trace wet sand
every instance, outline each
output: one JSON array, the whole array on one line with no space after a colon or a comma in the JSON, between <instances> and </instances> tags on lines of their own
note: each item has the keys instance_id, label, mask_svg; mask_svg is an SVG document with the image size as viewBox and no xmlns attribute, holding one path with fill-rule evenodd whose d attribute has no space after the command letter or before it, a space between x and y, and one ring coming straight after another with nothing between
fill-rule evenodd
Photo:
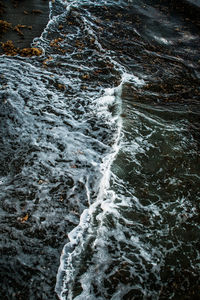
<instances>
[{"instance_id":1,"label":"wet sand","mask_svg":"<svg viewBox=\"0 0 200 300\"><path fill-rule=\"evenodd\" d=\"M32 43L34 38L39 37L43 31L48 21L49 17L49 0L16 0L18 1L10 0L0 1L0 20L6 21L10 24L5 31L0 24L0 42L4 43L10 40L13 42L14 46L20 48L20 49L30 47ZM0 51L2 54L2 46Z\"/></svg>"}]
</instances>

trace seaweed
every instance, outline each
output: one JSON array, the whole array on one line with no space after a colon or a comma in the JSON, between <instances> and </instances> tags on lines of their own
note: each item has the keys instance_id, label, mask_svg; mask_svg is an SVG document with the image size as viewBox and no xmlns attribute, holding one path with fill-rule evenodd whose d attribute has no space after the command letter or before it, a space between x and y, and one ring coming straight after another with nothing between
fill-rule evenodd
<instances>
[{"instance_id":1,"label":"seaweed","mask_svg":"<svg viewBox=\"0 0 200 300\"><path fill-rule=\"evenodd\" d=\"M4 33L8 31L8 30L12 28L12 24L4 20L0 20L0 36Z\"/></svg>"},{"instance_id":2,"label":"seaweed","mask_svg":"<svg viewBox=\"0 0 200 300\"><path fill-rule=\"evenodd\" d=\"M8 41L4 43L1 43L1 46L4 53L5 54L9 56L14 56L19 55L23 57L39 56L42 55L43 51L41 49L34 47L30 48L26 48L20 49L21 48L16 48L11 40Z\"/></svg>"}]
</instances>

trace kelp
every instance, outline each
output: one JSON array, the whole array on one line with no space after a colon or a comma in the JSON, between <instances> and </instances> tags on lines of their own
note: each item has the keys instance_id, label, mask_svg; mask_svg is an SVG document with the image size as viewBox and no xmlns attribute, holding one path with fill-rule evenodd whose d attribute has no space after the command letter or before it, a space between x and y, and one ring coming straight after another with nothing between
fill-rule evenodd
<instances>
[{"instance_id":1,"label":"kelp","mask_svg":"<svg viewBox=\"0 0 200 300\"><path fill-rule=\"evenodd\" d=\"M14 43L10 40L6 41L8 42L2 43L1 42L1 46L4 53L5 54L9 56L14 56L19 55L23 57L39 56L44 52L40 49L35 47L29 48L25 48L21 49L14 46Z\"/></svg>"}]
</instances>

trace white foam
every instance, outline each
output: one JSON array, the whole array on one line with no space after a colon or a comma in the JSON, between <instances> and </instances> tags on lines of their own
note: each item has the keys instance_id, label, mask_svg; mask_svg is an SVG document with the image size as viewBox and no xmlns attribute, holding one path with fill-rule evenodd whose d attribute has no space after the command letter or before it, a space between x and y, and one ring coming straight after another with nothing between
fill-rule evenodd
<instances>
[{"instance_id":1,"label":"white foam","mask_svg":"<svg viewBox=\"0 0 200 300\"><path fill-rule=\"evenodd\" d=\"M80 218L80 222L78 226L71 231L68 235L70 242L64 246L60 260L60 266L57 275L57 283L55 289L60 299L62 300L66 299L65 294L67 290L69 293L68 299L70 299L70 290L68 285L73 276L72 258L77 255L80 250L82 249L81 245L85 236L85 233L88 232L92 216L104 198L105 193L109 186L110 173L110 168L113 161L119 149L119 143L121 128L121 119L119 118L121 101L120 99L121 91L120 85L119 87L111 89L106 89L104 95L100 98L95 101L98 105L98 109L97 113L103 114L107 114L107 106L115 101L119 108L117 123L117 127L116 138L111 150L109 154L104 157L101 166L102 179L101 180L97 197L95 202L87 209L85 209ZM114 120L108 120L112 123ZM63 277L63 271L65 275ZM116 116L114 119L116 120Z\"/></svg>"},{"instance_id":2,"label":"white foam","mask_svg":"<svg viewBox=\"0 0 200 300\"><path fill-rule=\"evenodd\" d=\"M101 255L101 260L107 260L103 247L104 242L101 238L104 234L104 227L103 223L105 215L109 212L115 213L117 217L118 213L114 204L115 194L113 191L109 191L109 197L107 194L110 184L111 166L119 150L122 121L119 116L121 112L121 96L123 84L129 82L137 86L141 86L145 84L144 80L130 74L124 72L122 75L122 79L120 85L115 88L107 88L104 92L103 96L97 99L94 104L98 112L96 112L99 116L104 115L108 119L108 106L115 103L118 107L118 113L114 116L109 115L109 122L111 123L116 122L117 128L115 143L113 144L109 154L104 157L101 166L101 172L102 176L97 197L95 202L89 206L89 208L85 210L81 216L79 225L73 230L68 235L70 241L64 248L60 260L60 265L57 276L56 292L61 300L66 300L66 293L68 294L67 299L70 299L70 283L73 279L74 273L72 260L79 255L85 242L86 243L88 233L93 231L92 224L93 215L95 215L97 210L101 209L101 212L97 215L96 219L99 223L96 235L97 237L94 242L93 247L98 246L98 255ZM84 296L88 295L86 279L84 275L81 282L83 290L80 300ZM117 236L121 241L125 241L125 237L122 233ZM100 253L102 248L102 256ZM100 245L102 240L102 247ZM110 199L105 201L106 198ZM75 298L79 300L79 297Z\"/></svg>"}]
</instances>

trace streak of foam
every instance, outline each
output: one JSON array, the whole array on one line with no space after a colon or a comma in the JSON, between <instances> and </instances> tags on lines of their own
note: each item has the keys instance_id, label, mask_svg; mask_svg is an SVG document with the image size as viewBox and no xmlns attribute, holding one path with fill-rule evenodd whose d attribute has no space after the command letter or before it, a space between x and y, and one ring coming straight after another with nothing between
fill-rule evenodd
<instances>
[{"instance_id":1,"label":"streak of foam","mask_svg":"<svg viewBox=\"0 0 200 300\"><path fill-rule=\"evenodd\" d=\"M137 77L124 73L122 77L122 80L119 86L115 88L110 88L106 89L104 95L99 99L97 99L97 114L100 116L106 116L106 119L110 118L111 124L116 123L117 129L115 141L109 154L105 156L101 165L101 171L102 177L100 182L98 194L95 202L89 206L89 208L84 210L81 216L79 225L68 234L69 242L64 246L60 260L60 264L57 275L57 281L55 290L61 300L73 299L73 282L76 275L79 270L75 267L73 263L79 256L86 246L90 241L92 235L94 237L100 233L96 232L94 224L97 220L101 222L101 218L103 219L104 214L107 209L112 209L106 206L112 206L112 201L104 201L110 185L111 166L120 148L120 138L122 125L122 121L120 117L121 109L121 95L124 82L131 81L138 85L144 84L144 82L139 80ZM108 110L108 106L115 103L118 107L118 111L113 117ZM84 295L88 295L87 286L87 281L83 280L81 281L83 292L80 297L81 300ZM100 224L98 230L103 231L104 226ZM102 260L104 255L102 253ZM79 297L75 298L79 300ZM87 274L85 274L86 278ZM114 198L114 191L113 196ZM94 246L95 248L95 241Z\"/></svg>"}]
</instances>

